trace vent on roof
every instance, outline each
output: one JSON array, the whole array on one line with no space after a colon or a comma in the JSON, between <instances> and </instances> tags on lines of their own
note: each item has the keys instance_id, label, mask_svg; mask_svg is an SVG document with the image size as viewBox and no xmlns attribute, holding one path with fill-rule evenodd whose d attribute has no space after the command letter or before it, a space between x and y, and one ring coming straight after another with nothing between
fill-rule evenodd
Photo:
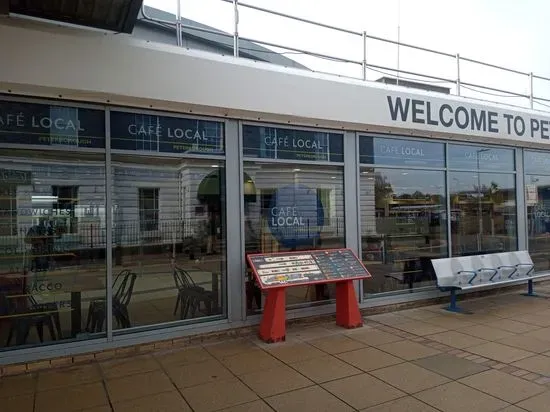
<instances>
[{"instance_id":1,"label":"vent on roof","mask_svg":"<svg viewBox=\"0 0 550 412\"><path fill-rule=\"evenodd\" d=\"M102 29L118 32L131 33L133 29L143 0L9 0L9 12L22 15Z\"/></svg>"},{"instance_id":2,"label":"vent on roof","mask_svg":"<svg viewBox=\"0 0 550 412\"><path fill-rule=\"evenodd\" d=\"M397 78L384 76L375 81L382 83L402 86L417 89L447 94L450 94L450 88L423 83L419 82L400 79L397 82Z\"/></svg>"}]
</instances>

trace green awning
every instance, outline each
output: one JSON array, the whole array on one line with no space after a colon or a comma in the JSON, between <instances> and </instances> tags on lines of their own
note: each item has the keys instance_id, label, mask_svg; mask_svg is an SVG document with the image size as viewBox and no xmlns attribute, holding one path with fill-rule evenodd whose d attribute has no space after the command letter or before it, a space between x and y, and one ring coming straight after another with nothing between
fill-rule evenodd
<instances>
[{"instance_id":1,"label":"green awning","mask_svg":"<svg viewBox=\"0 0 550 412\"><path fill-rule=\"evenodd\" d=\"M219 200L219 199L224 192L220 189L225 181L225 169L221 168L210 173L203 179L199 185L197 193L197 198L202 202L210 202ZM245 201L250 202L256 202L256 188L254 183L248 174L244 173L243 180Z\"/></svg>"}]
</instances>

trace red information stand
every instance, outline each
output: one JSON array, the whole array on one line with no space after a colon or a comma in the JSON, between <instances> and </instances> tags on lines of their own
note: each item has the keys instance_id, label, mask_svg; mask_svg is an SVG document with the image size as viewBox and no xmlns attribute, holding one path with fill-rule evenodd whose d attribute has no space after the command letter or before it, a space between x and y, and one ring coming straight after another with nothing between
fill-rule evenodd
<instances>
[{"instance_id":1,"label":"red information stand","mask_svg":"<svg viewBox=\"0 0 550 412\"><path fill-rule=\"evenodd\" d=\"M284 287L270 289L267 294L266 301L262 318L260 325L259 336L263 341L271 343L285 340L286 332L286 323L285 308L286 304L285 289Z\"/></svg>"},{"instance_id":2,"label":"red information stand","mask_svg":"<svg viewBox=\"0 0 550 412\"><path fill-rule=\"evenodd\" d=\"M259 338L269 343L284 341L286 336L285 293L287 287L331 283L336 283L336 324L346 328L354 328L359 327L363 324L353 283L354 280L372 277L368 271L354 253L349 249L321 250L248 255L247 260L262 290L268 292L259 331Z\"/></svg>"}]
</instances>

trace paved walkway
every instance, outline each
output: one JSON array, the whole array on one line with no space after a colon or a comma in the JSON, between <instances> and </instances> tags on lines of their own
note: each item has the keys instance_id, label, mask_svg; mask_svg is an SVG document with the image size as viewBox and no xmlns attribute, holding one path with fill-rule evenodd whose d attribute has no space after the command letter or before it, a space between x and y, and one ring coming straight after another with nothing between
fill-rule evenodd
<instances>
[{"instance_id":1,"label":"paved walkway","mask_svg":"<svg viewBox=\"0 0 550 412\"><path fill-rule=\"evenodd\" d=\"M46 412L85 411L89 412L194 411L249 411L330 412L351 411L404 412L550 411L550 299L529 298L516 293L468 301L462 305L475 313L458 315L442 311L440 305L367 317L365 328L347 331L328 323L308 327L294 326L288 329L287 342L270 345L264 344L255 339L228 340L224 342L158 353L0 379L0 412Z\"/></svg>"}]
</instances>

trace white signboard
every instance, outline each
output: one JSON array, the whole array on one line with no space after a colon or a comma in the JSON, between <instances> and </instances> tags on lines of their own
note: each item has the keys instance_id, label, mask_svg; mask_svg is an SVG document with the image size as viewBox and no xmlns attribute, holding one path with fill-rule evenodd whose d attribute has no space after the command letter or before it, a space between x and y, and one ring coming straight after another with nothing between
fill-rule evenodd
<instances>
[{"instance_id":1,"label":"white signboard","mask_svg":"<svg viewBox=\"0 0 550 412\"><path fill-rule=\"evenodd\" d=\"M404 126L408 128L426 130L435 130L448 133L477 135L542 143L550 143L550 117L539 114L535 115L493 106L485 106L478 104L472 104L466 99L463 103L455 100L409 95L405 93L387 92L385 101L386 113L383 120L384 123L391 122L393 126Z\"/></svg>"}]
</instances>

